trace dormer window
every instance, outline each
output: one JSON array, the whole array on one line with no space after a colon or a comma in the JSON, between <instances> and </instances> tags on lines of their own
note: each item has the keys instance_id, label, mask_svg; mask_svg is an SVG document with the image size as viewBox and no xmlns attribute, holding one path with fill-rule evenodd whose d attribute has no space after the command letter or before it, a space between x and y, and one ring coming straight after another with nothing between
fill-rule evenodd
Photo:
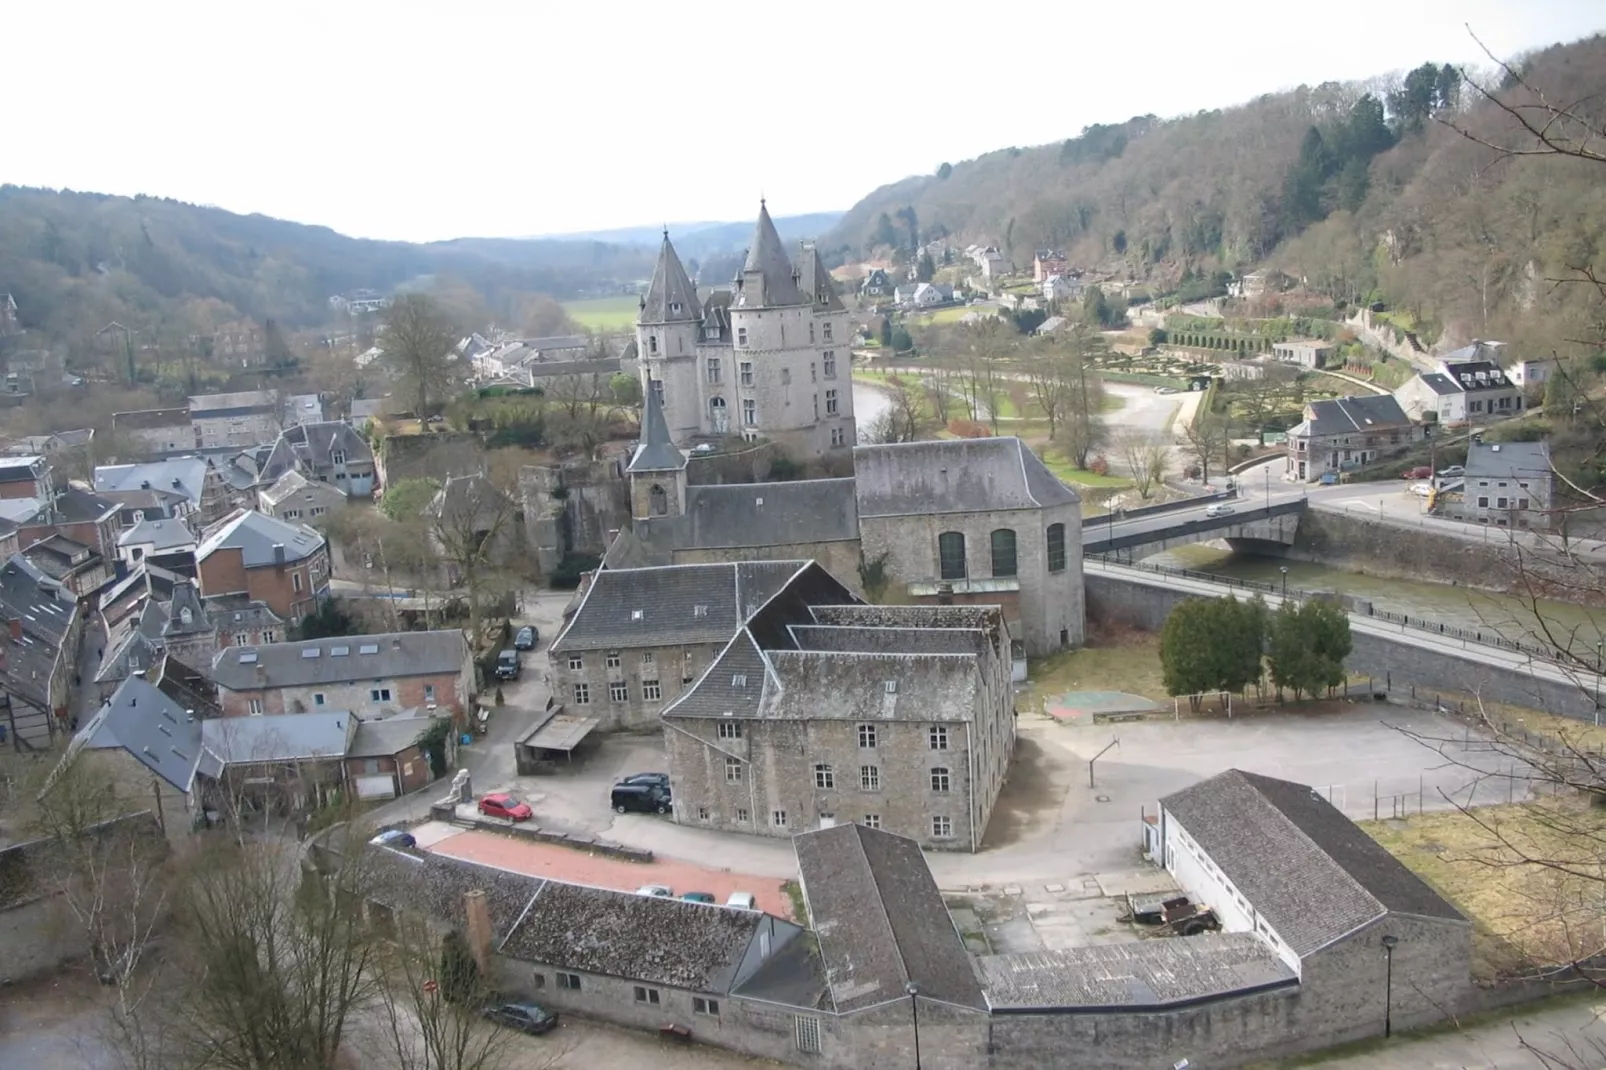
<instances>
[{"instance_id":1,"label":"dormer window","mask_svg":"<svg viewBox=\"0 0 1606 1070\"><path fill-rule=\"evenodd\" d=\"M671 312L674 314L680 314L682 310L682 306L680 302L673 302L671 305Z\"/></svg>"},{"instance_id":2,"label":"dormer window","mask_svg":"<svg viewBox=\"0 0 1606 1070\"><path fill-rule=\"evenodd\" d=\"M188 607L182 607L180 610L180 619L182 624L187 625L193 623L193 615L192 610Z\"/></svg>"}]
</instances>

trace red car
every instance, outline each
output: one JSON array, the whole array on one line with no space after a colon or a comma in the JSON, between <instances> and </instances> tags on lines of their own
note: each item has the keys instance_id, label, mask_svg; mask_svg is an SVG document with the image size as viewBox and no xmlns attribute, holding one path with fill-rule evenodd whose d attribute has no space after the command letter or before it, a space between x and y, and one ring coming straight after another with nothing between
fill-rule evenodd
<instances>
[{"instance_id":1,"label":"red car","mask_svg":"<svg viewBox=\"0 0 1606 1070\"><path fill-rule=\"evenodd\" d=\"M478 804L479 813L487 816L503 818L515 821L527 820L533 817L533 810L528 804L509 794L491 794L483 797Z\"/></svg>"},{"instance_id":2,"label":"red car","mask_svg":"<svg viewBox=\"0 0 1606 1070\"><path fill-rule=\"evenodd\" d=\"M1431 478L1433 474L1433 469L1429 466L1419 466L1409 469L1403 473L1401 478L1405 480L1418 480Z\"/></svg>"}]
</instances>

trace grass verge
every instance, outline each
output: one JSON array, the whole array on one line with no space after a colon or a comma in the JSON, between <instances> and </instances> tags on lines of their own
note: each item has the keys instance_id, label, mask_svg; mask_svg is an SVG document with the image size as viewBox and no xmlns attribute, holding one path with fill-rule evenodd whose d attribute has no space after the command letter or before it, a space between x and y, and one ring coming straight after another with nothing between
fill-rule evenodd
<instances>
[{"instance_id":1,"label":"grass verge","mask_svg":"<svg viewBox=\"0 0 1606 1070\"><path fill-rule=\"evenodd\" d=\"M1082 648L1052 655L1035 661L1029 671L1035 690L1030 700L1033 709L1041 713L1045 696L1085 690L1111 690L1140 695L1161 703L1170 703L1163 682L1159 654L1159 635L1140 632L1124 632L1098 637Z\"/></svg>"}]
</instances>

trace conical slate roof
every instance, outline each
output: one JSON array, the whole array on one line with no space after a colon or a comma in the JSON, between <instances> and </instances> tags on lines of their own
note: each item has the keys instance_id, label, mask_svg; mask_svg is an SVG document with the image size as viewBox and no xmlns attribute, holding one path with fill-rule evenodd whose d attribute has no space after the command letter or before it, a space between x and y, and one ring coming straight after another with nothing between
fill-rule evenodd
<instances>
[{"instance_id":1,"label":"conical slate roof","mask_svg":"<svg viewBox=\"0 0 1606 1070\"><path fill-rule=\"evenodd\" d=\"M814 246L810 245L803 249L800 260L800 282L815 310L840 311L844 309L831 278Z\"/></svg>"},{"instance_id":2,"label":"conical slate roof","mask_svg":"<svg viewBox=\"0 0 1606 1070\"><path fill-rule=\"evenodd\" d=\"M642 324L658 324L687 321L694 322L702 317L695 289L665 231L659 255L650 286L644 302L638 322Z\"/></svg>"},{"instance_id":3,"label":"conical slate roof","mask_svg":"<svg viewBox=\"0 0 1606 1070\"><path fill-rule=\"evenodd\" d=\"M761 209L752 243L749 248L742 276L743 286L738 304L748 307L770 307L803 304L808 300L800 290L794 270L765 204L761 200Z\"/></svg>"},{"instance_id":4,"label":"conical slate roof","mask_svg":"<svg viewBox=\"0 0 1606 1070\"><path fill-rule=\"evenodd\" d=\"M630 472L680 470L686 467L686 458L672 443L667 428L667 424L657 390L648 387L644 401L641 444L637 448L628 468Z\"/></svg>"}]
</instances>

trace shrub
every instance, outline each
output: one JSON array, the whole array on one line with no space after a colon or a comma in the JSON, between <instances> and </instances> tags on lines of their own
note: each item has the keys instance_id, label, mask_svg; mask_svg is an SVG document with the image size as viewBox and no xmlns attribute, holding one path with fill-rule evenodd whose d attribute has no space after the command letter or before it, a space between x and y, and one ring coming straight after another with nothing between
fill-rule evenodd
<instances>
[{"instance_id":1,"label":"shrub","mask_svg":"<svg viewBox=\"0 0 1606 1070\"><path fill-rule=\"evenodd\" d=\"M972 420L955 418L948 423L947 430L956 437L970 439L986 437L991 437L991 431L987 426Z\"/></svg>"}]
</instances>

